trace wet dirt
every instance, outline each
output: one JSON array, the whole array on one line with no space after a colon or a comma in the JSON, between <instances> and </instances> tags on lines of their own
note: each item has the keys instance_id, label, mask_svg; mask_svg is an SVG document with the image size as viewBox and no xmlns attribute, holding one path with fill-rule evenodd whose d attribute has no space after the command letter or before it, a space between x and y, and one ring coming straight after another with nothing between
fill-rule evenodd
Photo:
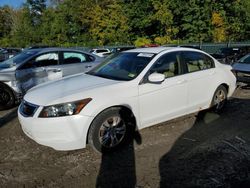
<instances>
[{"instance_id":1,"label":"wet dirt","mask_svg":"<svg viewBox=\"0 0 250 188\"><path fill-rule=\"evenodd\" d=\"M36 143L23 134L17 118L16 109L0 112L0 187L119 187L191 187L250 187L250 88L244 87L236 90L234 96L229 100L226 109L220 114L215 114L210 111L204 111L197 114L193 114L141 130L140 130L132 143L116 152L108 154L101 155L97 153L89 147L80 150L63 152L54 150Z\"/></svg>"}]
</instances>

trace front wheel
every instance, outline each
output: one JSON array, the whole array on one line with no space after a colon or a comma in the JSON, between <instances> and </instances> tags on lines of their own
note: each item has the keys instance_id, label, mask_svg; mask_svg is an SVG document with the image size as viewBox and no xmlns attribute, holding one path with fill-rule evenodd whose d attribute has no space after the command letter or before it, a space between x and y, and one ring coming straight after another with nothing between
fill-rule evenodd
<instances>
[{"instance_id":1,"label":"front wheel","mask_svg":"<svg viewBox=\"0 0 250 188\"><path fill-rule=\"evenodd\" d=\"M226 86L220 85L216 90L213 97L211 105L212 106L212 110L217 113L220 113L222 111L226 104L227 100L227 89L224 87Z\"/></svg>"},{"instance_id":2,"label":"front wheel","mask_svg":"<svg viewBox=\"0 0 250 188\"><path fill-rule=\"evenodd\" d=\"M121 108L117 107L112 107L112 108L105 110L95 118L90 127L89 133L88 136L88 142L93 148L99 152L107 152L112 151L120 147L127 141L129 137L129 133L132 127L133 126L129 126L129 118L128 113L124 113Z\"/></svg>"},{"instance_id":3,"label":"front wheel","mask_svg":"<svg viewBox=\"0 0 250 188\"><path fill-rule=\"evenodd\" d=\"M6 86L5 86L1 84L0 85L0 110L6 110L14 106L15 104L15 97L11 89Z\"/></svg>"}]
</instances>

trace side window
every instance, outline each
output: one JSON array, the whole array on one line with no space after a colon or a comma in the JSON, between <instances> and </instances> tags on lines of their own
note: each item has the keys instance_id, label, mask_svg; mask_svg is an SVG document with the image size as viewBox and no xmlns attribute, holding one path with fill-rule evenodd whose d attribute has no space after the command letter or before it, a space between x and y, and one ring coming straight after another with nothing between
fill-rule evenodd
<instances>
[{"instance_id":1,"label":"side window","mask_svg":"<svg viewBox=\"0 0 250 188\"><path fill-rule=\"evenodd\" d=\"M85 62L87 61L87 59L85 55L81 53L73 52L63 52L63 64L71 64Z\"/></svg>"},{"instance_id":2,"label":"side window","mask_svg":"<svg viewBox=\"0 0 250 188\"><path fill-rule=\"evenodd\" d=\"M205 55L205 54L197 52L184 52L183 55L183 59L187 67L187 70L189 73L198 71L207 69L212 68L214 67L214 63L212 59Z\"/></svg>"},{"instance_id":3,"label":"side window","mask_svg":"<svg viewBox=\"0 0 250 188\"><path fill-rule=\"evenodd\" d=\"M215 67L213 59L208 56L204 54L203 53L204 57L204 64L203 69L215 68L213 67Z\"/></svg>"},{"instance_id":4,"label":"side window","mask_svg":"<svg viewBox=\"0 0 250 188\"><path fill-rule=\"evenodd\" d=\"M175 76L180 74L181 73L180 69L180 65L179 60L178 53L174 53L176 52L172 53L166 54L159 58L152 67L150 71L150 73L151 73L155 72L164 74L166 78Z\"/></svg>"},{"instance_id":5,"label":"side window","mask_svg":"<svg viewBox=\"0 0 250 188\"><path fill-rule=\"evenodd\" d=\"M54 52L52 53L48 53L37 56L38 57L33 58L24 64L20 68L20 69L24 69L40 67L55 65L58 65L58 53Z\"/></svg>"},{"instance_id":6,"label":"side window","mask_svg":"<svg viewBox=\"0 0 250 188\"><path fill-rule=\"evenodd\" d=\"M47 53L39 56L35 58L35 61L33 63L35 67L41 67L54 65L58 65L58 53L52 52L54 53Z\"/></svg>"}]
</instances>

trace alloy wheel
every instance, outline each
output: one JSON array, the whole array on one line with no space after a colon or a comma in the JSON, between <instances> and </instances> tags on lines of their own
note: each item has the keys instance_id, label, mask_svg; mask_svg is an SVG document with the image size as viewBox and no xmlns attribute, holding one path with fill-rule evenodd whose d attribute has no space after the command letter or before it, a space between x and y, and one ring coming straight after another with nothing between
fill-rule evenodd
<instances>
[{"instance_id":1,"label":"alloy wheel","mask_svg":"<svg viewBox=\"0 0 250 188\"><path fill-rule=\"evenodd\" d=\"M223 107L226 99L226 94L223 89L219 89L216 93L214 98L214 102L215 108L219 110L220 109Z\"/></svg>"},{"instance_id":2,"label":"alloy wheel","mask_svg":"<svg viewBox=\"0 0 250 188\"><path fill-rule=\"evenodd\" d=\"M104 121L101 126L99 130L99 140L102 146L106 148L112 148L116 146L123 141L124 138L126 133L126 127L125 123L121 118L120 116L112 116Z\"/></svg>"}]
</instances>

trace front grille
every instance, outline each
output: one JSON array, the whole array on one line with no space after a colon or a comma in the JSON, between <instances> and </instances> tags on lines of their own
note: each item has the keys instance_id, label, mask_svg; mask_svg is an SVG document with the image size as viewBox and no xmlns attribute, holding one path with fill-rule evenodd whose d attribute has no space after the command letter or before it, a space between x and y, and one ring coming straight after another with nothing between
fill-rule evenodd
<instances>
[{"instance_id":1,"label":"front grille","mask_svg":"<svg viewBox=\"0 0 250 188\"><path fill-rule=\"evenodd\" d=\"M28 117L32 117L36 111L39 106L26 102L28 101L23 101L21 104L20 108L20 112L23 116Z\"/></svg>"}]
</instances>

